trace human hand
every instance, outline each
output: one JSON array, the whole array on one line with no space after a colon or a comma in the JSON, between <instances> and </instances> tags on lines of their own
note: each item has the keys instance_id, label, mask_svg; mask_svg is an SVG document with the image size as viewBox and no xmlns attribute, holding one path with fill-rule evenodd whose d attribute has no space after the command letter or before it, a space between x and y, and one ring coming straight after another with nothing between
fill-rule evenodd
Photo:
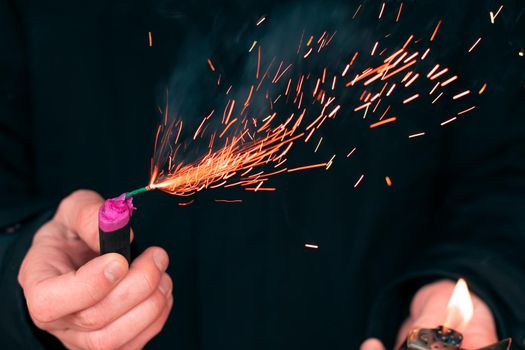
<instances>
[{"instance_id":1,"label":"human hand","mask_svg":"<svg viewBox=\"0 0 525 350\"><path fill-rule=\"evenodd\" d=\"M401 327L397 337L396 349L399 348L411 330L417 328L435 328L445 322L448 303L455 286L454 282L447 280L441 280L423 287L417 292L412 300L410 311L410 315ZM471 293L474 311L472 318L464 330L460 330L464 337L462 347L468 349L477 349L497 342L497 335L495 321L489 307L478 297ZM362 343L360 350L385 350L384 346L380 340L375 338L371 338Z\"/></svg>"},{"instance_id":2,"label":"human hand","mask_svg":"<svg viewBox=\"0 0 525 350\"><path fill-rule=\"evenodd\" d=\"M167 319L173 303L171 277L165 272L169 261L167 253L159 247L151 247L137 257L129 267L125 258L118 254L112 253L99 256L98 221L98 211L104 200L96 192L81 190L73 193L62 201L53 219L41 227L34 237L33 242L19 270L18 280L23 289L30 316L37 327L54 335L69 349L139 349L160 332Z\"/></svg>"}]
</instances>

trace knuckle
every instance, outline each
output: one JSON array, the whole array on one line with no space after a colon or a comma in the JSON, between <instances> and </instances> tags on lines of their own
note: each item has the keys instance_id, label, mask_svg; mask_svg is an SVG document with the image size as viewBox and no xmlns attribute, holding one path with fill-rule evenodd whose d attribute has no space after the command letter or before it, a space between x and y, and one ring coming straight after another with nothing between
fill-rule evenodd
<instances>
[{"instance_id":1,"label":"knuckle","mask_svg":"<svg viewBox=\"0 0 525 350\"><path fill-rule=\"evenodd\" d=\"M99 329L103 327L107 324L107 320L103 312L101 312L95 307L88 309L76 313L73 319L73 323L79 327L88 330L95 330Z\"/></svg>"},{"instance_id":2,"label":"knuckle","mask_svg":"<svg viewBox=\"0 0 525 350\"><path fill-rule=\"evenodd\" d=\"M26 297L26 301L29 313L33 319L37 322L41 324L48 323L54 321L53 314L50 309L47 301L43 294L34 291L30 291Z\"/></svg>"},{"instance_id":3,"label":"knuckle","mask_svg":"<svg viewBox=\"0 0 525 350\"><path fill-rule=\"evenodd\" d=\"M153 277L146 273L142 273L141 276L141 281L138 287L142 290L147 294L151 293L152 292L156 289L157 285L153 282Z\"/></svg>"},{"instance_id":4,"label":"knuckle","mask_svg":"<svg viewBox=\"0 0 525 350\"><path fill-rule=\"evenodd\" d=\"M157 322L152 328L152 332L151 336L148 340L148 341L152 339L152 338L156 336L161 332L164 327L165 323L166 320L163 320L163 322Z\"/></svg>"},{"instance_id":5,"label":"knuckle","mask_svg":"<svg viewBox=\"0 0 525 350\"><path fill-rule=\"evenodd\" d=\"M87 350L112 350L117 348L112 344L110 336L100 332L92 332L87 334L86 343Z\"/></svg>"},{"instance_id":6,"label":"knuckle","mask_svg":"<svg viewBox=\"0 0 525 350\"><path fill-rule=\"evenodd\" d=\"M150 301L150 308L153 314L158 314L162 312L163 311L167 301L165 297L159 292L157 292L149 299Z\"/></svg>"}]
</instances>

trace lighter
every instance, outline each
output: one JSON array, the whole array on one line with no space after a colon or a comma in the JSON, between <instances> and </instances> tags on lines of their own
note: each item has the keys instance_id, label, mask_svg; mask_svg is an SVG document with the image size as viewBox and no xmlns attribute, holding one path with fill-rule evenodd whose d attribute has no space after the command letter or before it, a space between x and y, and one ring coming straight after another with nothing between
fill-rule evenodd
<instances>
[{"instance_id":1,"label":"lighter","mask_svg":"<svg viewBox=\"0 0 525 350\"><path fill-rule=\"evenodd\" d=\"M453 329L450 329L444 326L439 326L438 328L430 329L420 329L412 330L403 344L400 348L400 350L460 350L463 337L461 333ZM509 338L488 346L484 347L478 350L509 350L511 343L511 339Z\"/></svg>"}]
</instances>

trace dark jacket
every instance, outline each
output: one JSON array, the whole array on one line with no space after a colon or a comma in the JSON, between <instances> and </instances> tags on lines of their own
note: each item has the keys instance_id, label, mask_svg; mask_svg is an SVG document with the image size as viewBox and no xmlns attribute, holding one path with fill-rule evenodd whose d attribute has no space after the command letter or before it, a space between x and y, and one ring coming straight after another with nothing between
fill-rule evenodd
<instances>
[{"instance_id":1,"label":"dark jacket","mask_svg":"<svg viewBox=\"0 0 525 350\"><path fill-rule=\"evenodd\" d=\"M348 45L347 56L359 48L366 57L374 42L392 31L391 50L399 48L410 33L429 39L439 19L443 20L428 67L439 61L462 77L455 85L456 91L472 90L471 98L456 102L450 98L432 106L423 84L421 100L405 106L399 103L396 123L370 130L372 120L352 111L358 96L345 96L354 102L315 136L325 138L318 152L314 154L312 144L301 145L289 159L299 165L325 161L337 153L333 168L283 175L272 180L278 191L253 193L231 188L205 191L195 196L195 204L183 207L176 205L187 200L154 192L137 197L134 221L136 254L152 244L164 247L171 256L169 271L174 280L175 306L163 332L151 342L150 348L206 349L356 349L366 336L379 336L391 347L415 289L435 279L465 277L474 291L488 303L496 318L500 337L513 336L516 349L525 345L525 164L524 58L517 54L523 47L523 1L508 1L493 25L488 12L498 10L499 1L405 1L400 24L393 24L400 2L388 0L384 19L377 19L381 2L367 2L355 20L351 20L360 2L354 1L331 5L224 2L128 1L0 0L0 317L0 348L32 348L57 346L52 337L32 327L16 277L21 262L38 227L50 218L59 200L77 188L90 188L109 198L148 182L149 162L164 88L182 75L193 84L183 93L175 88L171 96L195 108L207 108L207 99L215 93L206 89L210 73L205 59L212 57L220 70L233 79L256 34L282 22L301 30L306 27L338 29ZM439 124L471 104L477 108L444 127ZM244 199L242 204L216 203L214 199ZM264 13L269 17L263 27L253 25ZM479 36L483 40L471 54L466 52ZM411 139L408 135L424 130L427 135ZM203 115L185 114L184 119L199 120ZM304 243L318 244L319 249L305 249ZM148 32L152 31L153 45L148 44ZM354 146L358 149L347 159L346 155ZM477 94L485 82L487 92ZM394 183L387 187L385 175ZM363 181L353 188L362 173Z\"/></svg>"}]
</instances>

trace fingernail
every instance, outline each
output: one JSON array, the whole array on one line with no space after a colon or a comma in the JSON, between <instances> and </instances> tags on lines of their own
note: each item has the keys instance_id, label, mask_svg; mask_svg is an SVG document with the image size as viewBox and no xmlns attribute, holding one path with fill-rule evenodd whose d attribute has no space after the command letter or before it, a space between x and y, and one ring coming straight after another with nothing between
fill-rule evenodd
<instances>
[{"instance_id":1,"label":"fingernail","mask_svg":"<svg viewBox=\"0 0 525 350\"><path fill-rule=\"evenodd\" d=\"M104 273L105 276L109 282L114 283L120 279L124 274L125 270L121 263L114 261L113 261L105 268Z\"/></svg>"},{"instance_id":2,"label":"fingernail","mask_svg":"<svg viewBox=\"0 0 525 350\"><path fill-rule=\"evenodd\" d=\"M159 290L165 295L166 295L170 292L171 286L171 284L168 277L167 276L163 276L160 281L159 286Z\"/></svg>"},{"instance_id":3,"label":"fingernail","mask_svg":"<svg viewBox=\"0 0 525 350\"><path fill-rule=\"evenodd\" d=\"M378 339L372 338L370 339L369 339L363 343L360 350L384 350L384 346L382 344Z\"/></svg>"},{"instance_id":4,"label":"fingernail","mask_svg":"<svg viewBox=\"0 0 525 350\"><path fill-rule=\"evenodd\" d=\"M168 264L168 260L165 253L164 253L160 251L156 251L154 254L153 258L156 265L159 269L159 270L164 271L166 270Z\"/></svg>"}]
</instances>

